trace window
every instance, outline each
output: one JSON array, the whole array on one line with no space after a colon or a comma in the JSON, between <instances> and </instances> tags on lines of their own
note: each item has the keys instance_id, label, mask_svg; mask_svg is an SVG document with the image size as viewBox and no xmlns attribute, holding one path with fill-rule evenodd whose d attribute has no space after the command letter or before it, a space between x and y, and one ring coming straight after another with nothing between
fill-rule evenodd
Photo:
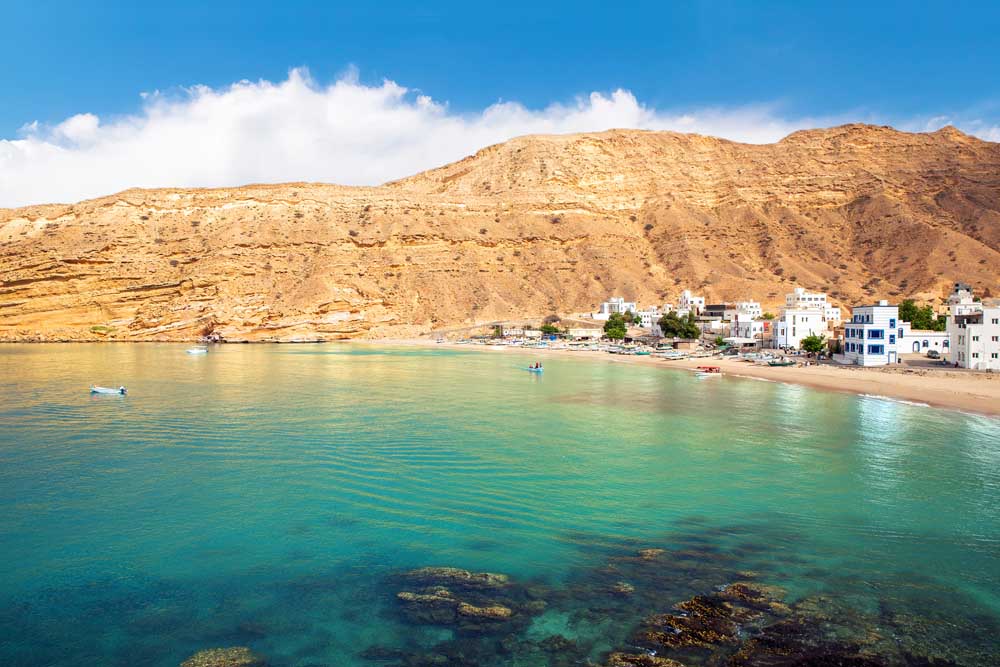
<instances>
[{"instance_id":1,"label":"window","mask_svg":"<svg viewBox=\"0 0 1000 667\"><path fill-rule=\"evenodd\" d=\"M943 341L943 347L945 348L949 348L950 346L950 340L947 339Z\"/></svg>"},{"instance_id":2,"label":"window","mask_svg":"<svg viewBox=\"0 0 1000 667\"><path fill-rule=\"evenodd\" d=\"M896 319L894 318L890 318L889 323L889 328L896 328Z\"/></svg>"},{"instance_id":3,"label":"window","mask_svg":"<svg viewBox=\"0 0 1000 667\"><path fill-rule=\"evenodd\" d=\"M884 353L884 345L868 345L868 354L875 355L880 355Z\"/></svg>"},{"instance_id":4,"label":"window","mask_svg":"<svg viewBox=\"0 0 1000 667\"><path fill-rule=\"evenodd\" d=\"M973 335L972 337L972 341L974 342L978 342L979 340L979 336L977 335Z\"/></svg>"},{"instance_id":5,"label":"window","mask_svg":"<svg viewBox=\"0 0 1000 667\"><path fill-rule=\"evenodd\" d=\"M973 358L979 358L979 353L977 352L973 352L972 355Z\"/></svg>"},{"instance_id":6,"label":"window","mask_svg":"<svg viewBox=\"0 0 1000 667\"><path fill-rule=\"evenodd\" d=\"M904 336L904 330L901 328L899 328L898 331L898 338L902 339Z\"/></svg>"},{"instance_id":7,"label":"window","mask_svg":"<svg viewBox=\"0 0 1000 667\"><path fill-rule=\"evenodd\" d=\"M997 359L999 355L997 354L999 353L992 353L991 356L992 359Z\"/></svg>"},{"instance_id":8,"label":"window","mask_svg":"<svg viewBox=\"0 0 1000 667\"><path fill-rule=\"evenodd\" d=\"M896 337L894 334L890 334L889 339L889 343L891 344L895 344L896 342Z\"/></svg>"},{"instance_id":9,"label":"window","mask_svg":"<svg viewBox=\"0 0 1000 667\"><path fill-rule=\"evenodd\" d=\"M927 340L926 339L922 341L922 346L923 348L927 348L929 344Z\"/></svg>"},{"instance_id":10,"label":"window","mask_svg":"<svg viewBox=\"0 0 1000 667\"><path fill-rule=\"evenodd\" d=\"M1000 318L992 318L991 321L992 324L997 325L995 324L1000 324Z\"/></svg>"},{"instance_id":11,"label":"window","mask_svg":"<svg viewBox=\"0 0 1000 667\"><path fill-rule=\"evenodd\" d=\"M884 339L884 330L878 329L870 329L869 332L869 339L875 339L879 340Z\"/></svg>"},{"instance_id":12,"label":"window","mask_svg":"<svg viewBox=\"0 0 1000 667\"><path fill-rule=\"evenodd\" d=\"M991 340L993 341L991 342L998 342L999 339L1000 341L1000 337L996 336L992 336Z\"/></svg>"}]
</instances>

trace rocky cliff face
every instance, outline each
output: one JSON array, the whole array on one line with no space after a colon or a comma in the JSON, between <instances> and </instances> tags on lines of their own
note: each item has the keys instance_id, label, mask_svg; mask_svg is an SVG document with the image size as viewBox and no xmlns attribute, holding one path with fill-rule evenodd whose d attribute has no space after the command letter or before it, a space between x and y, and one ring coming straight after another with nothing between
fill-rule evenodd
<instances>
[{"instance_id":1,"label":"rocky cliff face","mask_svg":"<svg viewBox=\"0 0 1000 667\"><path fill-rule=\"evenodd\" d=\"M842 307L878 298L938 300L955 280L969 281L980 294L1000 294L1000 146L950 130L912 135L883 127L855 125L796 133L772 145L746 145L698 135L634 131L518 138L447 166L373 189L302 183L207 190L134 190L73 205L47 205L0 211L0 338L7 340L104 339L132 340L193 339L213 330L229 340L276 340L416 335L436 329L504 319L588 311L613 293L649 305L673 299L681 288L695 289L713 300L755 298L774 308L794 285L828 292Z\"/></svg>"}]
</instances>

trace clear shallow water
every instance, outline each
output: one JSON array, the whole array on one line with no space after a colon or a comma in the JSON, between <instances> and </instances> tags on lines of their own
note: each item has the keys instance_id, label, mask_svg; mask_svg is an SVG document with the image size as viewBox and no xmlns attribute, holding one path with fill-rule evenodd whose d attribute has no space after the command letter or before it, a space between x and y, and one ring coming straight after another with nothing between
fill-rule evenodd
<instances>
[{"instance_id":1,"label":"clear shallow water","mask_svg":"<svg viewBox=\"0 0 1000 667\"><path fill-rule=\"evenodd\" d=\"M723 553L731 570L752 569L797 600L818 593L842 597L859 609L927 616L982 652L993 650L1000 613L1000 420L734 377L700 382L681 372L581 359L547 358L541 378L517 369L532 359L528 354L350 346L221 346L206 356L190 356L175 345L0 345L0 601L0 665L175 665L203 647L248 645L278 665L375 665L360 654L371 645L406 647L451 637L449 629L410 625L398 613L393 575L431 564L497 572L556 591L550 606L523 634L537 639L556 632L579 641L593 657L625 642L649 601L602 616L582 593L610 560L649 547ZM677 595L720 583L712 573L677 573ZM130 396L90 396L86 386L128 384ZM663 591L661 612L681 600ZM528 664L498 654L494 664ZM945 631L937 651L951 656Z\"/></svg>"}]
</instances>

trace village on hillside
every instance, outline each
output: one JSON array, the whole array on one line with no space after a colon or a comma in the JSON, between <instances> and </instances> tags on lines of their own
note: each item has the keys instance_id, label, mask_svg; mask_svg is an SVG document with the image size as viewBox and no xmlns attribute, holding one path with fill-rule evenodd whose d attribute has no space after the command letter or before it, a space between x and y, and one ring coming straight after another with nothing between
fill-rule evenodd
<instances>
[{"instance_id":1,"label":"village on hillside","mask_svg":"<svg viewBox=\"0 0 1000 667\"><path fill-rule=\"evenodd\" d=\"M990 372L1000 370L1000 300L976 297L968 284L957 282L937 311L932 305L918 306L910 299L894 305L885 300L852 307L850 317L844 320L841 309L829 302L826 294L798 287L786 296L784 306L776 313L765 312L755 300L707 304L705 298L683 289L675 303L642 307L621 297L612 297L600 304L594 312L565 317L550 315L540 322L496 322L457 342L506 346L584 350L602 350L615 354L657 356L669 360L689 357L734 356L770 366L791 366L823 362L848 366L877 367L916 362L925 367L948 367Z\"/></svg>"}]
</instances>

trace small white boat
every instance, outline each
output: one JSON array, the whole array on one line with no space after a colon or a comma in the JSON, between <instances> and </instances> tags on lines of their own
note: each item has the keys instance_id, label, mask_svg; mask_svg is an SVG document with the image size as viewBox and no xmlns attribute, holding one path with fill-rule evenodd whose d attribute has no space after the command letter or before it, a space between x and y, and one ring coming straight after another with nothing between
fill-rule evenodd
<instances>
[{"instance_id":1,"label":"small white boat","mask_svg":"<svg viewBox=\"0 0 1000 667\"><path fill-rule=\"evenodd\" d=\"M195 355L207 354L208 350L207 348L199 347L191 348L186 350L186 354Z\"/></svg>"},{"instance_id":2,"label":"small white boat","mask_svg":"<svg viewBox=\"0 0 1000 667\"><path fill-rule=\"evenodd\" d=\"M90 393L95 394L112 394L127 395L127 389L123 386L116 389L97 386L92 384L90 387Z\"/></svg>"}]
</instances>

